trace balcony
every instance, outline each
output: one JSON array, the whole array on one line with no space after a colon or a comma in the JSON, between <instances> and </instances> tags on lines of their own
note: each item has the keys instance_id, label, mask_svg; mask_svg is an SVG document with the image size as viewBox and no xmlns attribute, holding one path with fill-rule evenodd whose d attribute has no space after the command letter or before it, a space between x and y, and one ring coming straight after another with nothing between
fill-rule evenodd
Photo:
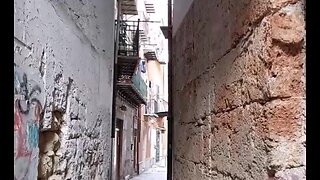
<instances>
[{"instance_id":1,"label":"balcony","mask_svg":"<svg viewBox=\"0 0 320 180\"><path fill-rule=\"evenodd\" d=\"M168 40L168 26L160 26L160 28L166 40L167 38Z\"/></svg>"},{"instance_id":2,"label":"balcony","mask_svg":"<svg viewBox=\"0 0 320 180\"><path fill-rule=\"evenodd\" d=\"M145 4L146 12L150 14L154 14L155 13L155 9L154 5L152 1L145 1Z\"/></svg>"},{"instance_id":3,"label":"balcony","mask_svg":"<svg viewBox=\"0 0 320 180\"><path fill-rule=\"evenodd\" d=\"M156 113L157 114L160 116L162 116L159 114L166 114L168 111L168 102L163 99L158 99L158 107Z\"/></svg>"},{"instance_id":4,"label":"balcony","mask_svg":"<svg viewBox=\"0 0 320 180\"><path fill-rule=\"evenodd\" d=\"M119 34L119 49L118 54L119 56L132 57L137 57L139 52L139 28L140 20L136 21L120 21L119 29L120 27ZM116 26L117 24L117 19L116 21Z\"/></svg>"},{"instance_id":5,"label":"balcony","mask_svg":"<svg viewBox=\"0 0 320 180\"><path fill-rule=\"evenodd\" d=\"M146 114L152 116L162 117L167 116L168 110L168 102L161 98L152 98L154 99L149 99L147 102L146 110Z\"/></svg>"},{"instance_id":6,"label":"balcony","mask_svg":"<svg viewBox=\"0 0 320 180\"><path fill-rule=\"evenodd\" d=\"M145 58L149 61L150 60L157 60L158 59L157 56L156 51L151 49L146 49L144 53Z\"/></svg>"},{"instance_id":7,"label":"balcony","mask_svg":"<svg viewBox=\"0 0 320 180\"><path fill-rule=\"evenodd\" d=\"M144 56L147 60L148 61L157 61L161 64L166 64L165 62L161 61L160 62L158 58L159 56L159 52L157 48L156 50L153 46L152 48L145 48L144 51Z\"/></svg>"},{"instance_id":8,"label":"balcony","mask_svg":"<svg viewBox=\"0 0 320 180\"><path fill-rule=\"evenodd\" d=\"M132 78L123 78L118 80L117 85L118 91L120 96L121 96L131 103L132 104L136 106L137 105L142 104L146 104L147 89L147 85L146 84L143 80L141 76L139 74L135 74Z\"/></svg>"},{"instance_id":9,"label":"balcony","mask_svg":"<svg viewBox=\"0 0 320 180\"><path fill-rule=\"evenodd\" d=\"M123 14L130 15L138 15L137 6L136 0L122 0L121 3L121 11Z\"/></svg>"},{"instance_id":10,"label":"balcony","mask_svg":"<svg viewBox=\"0 0 320 180\"><path fill-rule=\"evenodd\" d=\"M137 21L120 21L119 28L120 26L119 35L119 40L117 58L117 86L119 95L127 100L134 105L145 104L145 100L147 91L147 87L145 83L139 74L135 74L140 59L139 54L139 35L140 37L139 30L139 20Z\"/></svg>"},{"instance_id":11,"label":"balcony","mask_svg":"<svg viewBox=\"0 0 320 180\"><path fill-rule=\"evenodd\" d=\"M119 29L119 38L117 64L117 68L118 74L117 78L119 79L128 77L127 78L131 79L137 67L140 58L139 57L139 20L137 21L120 21Z\"/></svg>"},{"instance_id":12,"label":"balcony","mask_svg":"<svg viewBox=\"0 0 320 180\"><path fill-rule=\"evenodd\" d=\"M139 74L135 74L132 79L132 82L134 86L137 90L143 99L145 101L147 97L147 86L143 79L142 78Z\"/></svg>"}]
</instances>

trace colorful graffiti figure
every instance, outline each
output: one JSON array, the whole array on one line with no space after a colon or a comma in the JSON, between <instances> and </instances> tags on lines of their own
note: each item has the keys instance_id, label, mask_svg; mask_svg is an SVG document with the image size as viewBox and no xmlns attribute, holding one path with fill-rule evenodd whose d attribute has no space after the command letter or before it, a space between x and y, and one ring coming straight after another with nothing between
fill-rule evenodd
<instances>
[{"instance_id":1,"label":"colorful graffiti figure","mask_svg":"<svg viewBox=\"0 0 320 180\"><path fill-rule=\"evenodd\" d=\"M38 136L39 122L41 109L42 109L40 104L35 105L34 115L33 113L34 118L32 118L32 121L23 122L23 115L20 110L17 101L17 99L14 104L14 130L17 134L18 139L17 140L17 151L15 154L15 158L23 156L27 156L31 155L31 153L32 149L37 147L38 143Z\"/></svg>"},{"instance_id":2,"label":"colorful graffiti figure","mask_svg":"<svg viewBox=\"0 0 320 180\"><path fill-rule=\"evenodd\" d=\"M32 86L30 93L28 87L29 86L27 76L24 72L21 82L20 80L15 66L14 81L14 93L15 97L14 104L14 121L15 145L14 160L17 165L15 168L15 179L22 179L26 178L31 161L33 151L38 148L38 141L39 137L38 133L39 129L39 122L41 118L42 106L39 100L34 96L38 93L41 93L41 89L38 85Z\"/></svg>"}]
</instances>

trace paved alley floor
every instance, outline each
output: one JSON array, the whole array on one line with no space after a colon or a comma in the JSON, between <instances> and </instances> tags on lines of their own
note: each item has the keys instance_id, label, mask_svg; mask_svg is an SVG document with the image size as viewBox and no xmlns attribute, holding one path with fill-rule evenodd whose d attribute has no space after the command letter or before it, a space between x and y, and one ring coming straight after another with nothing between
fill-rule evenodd
<instances>
[{"instance_id":1,"label":"paved alley floor","mask_svg":"<svg viewBox=\"0 0 320 180\"><path fill-rule=\"evenodd\" d=\"M141 174L137 176L136 176L129 180L166 180L167 178L167 174L166 159L163 159L158 163L152 166L152 167Z\"/></svg>"}]
</instances>

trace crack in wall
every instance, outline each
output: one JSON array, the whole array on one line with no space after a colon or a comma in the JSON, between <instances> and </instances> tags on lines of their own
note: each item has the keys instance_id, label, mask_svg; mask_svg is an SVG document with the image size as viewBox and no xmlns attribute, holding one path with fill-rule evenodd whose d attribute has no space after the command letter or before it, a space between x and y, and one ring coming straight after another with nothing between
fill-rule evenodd
<instances>
[{"instance_id":1,"label":"crack in wall","mask_svg":"<svg viewBox=\"0 0 320 180\"><path fill-rule=\"evenodd\" d=\"M198 169L203 171L206 168L204 167L209 167L209 169L207 170L211 171L210 174L213 174L212 170L213 172L214 170L214 176L212 177L217 177L219 173L221 175L222 175L226 177L229 177L234 180L245 180L245 178L242 178L234 174L232 174L229 172L219 170L218 167L212 167L211 165L201 161L193 161L185 158L181 156L176 156L175 159L176 160L182 164L186 164L180 160L179 159L193 163Z\"/></svg>"},{"instance_id":2,"label":"crack in wall","mask_svg":"<svg viewBox=\"0 0 320 180\"><path fill-rule=\"evenodd\" d=\"M26 44L16 37L14 35L14 39L17 43L18 44L22 46L28 48L26 49L32 50L32 47Z\"/></svg>"}]
</instances>

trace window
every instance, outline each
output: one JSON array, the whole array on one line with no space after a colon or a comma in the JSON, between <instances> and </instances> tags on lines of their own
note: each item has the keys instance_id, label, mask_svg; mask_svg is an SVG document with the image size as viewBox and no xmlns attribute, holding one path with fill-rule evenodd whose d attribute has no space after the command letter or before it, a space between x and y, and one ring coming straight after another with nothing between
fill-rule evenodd
<instances>
[{"instance_id":1,"label":"window","mask_svg":"<svg viewBox=\"0 0 320 180\"><path fill-rule=\"evenodd\" d=\"M140 62L140 69L142 73L146 73L145 61L144 60Z\"/></svg>"}]
</instances>

